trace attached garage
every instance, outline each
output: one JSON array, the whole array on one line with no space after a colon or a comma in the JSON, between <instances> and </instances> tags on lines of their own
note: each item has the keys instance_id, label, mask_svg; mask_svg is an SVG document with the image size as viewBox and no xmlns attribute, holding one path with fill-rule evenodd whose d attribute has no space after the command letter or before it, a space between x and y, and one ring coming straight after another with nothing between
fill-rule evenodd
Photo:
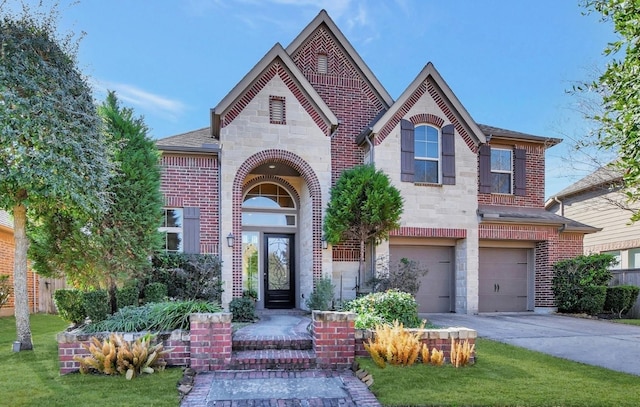
<instances>
[{"instance_id":1,"label":"attached garage","mask_svg":"<svg viewBox=\"0 0 640 407\"><path fill-rule=\"evenodd\" d=\"M453 310L455 306L454 271L454 248L450 246L399 245L390 245L390 259L391 265L397 264L403 258L419 262L421 267L428 269L427 273L421 280L420 288L416 296L416 299L419 305L419 312L424 313L434 313L449 312Z\"/></svg>"},{"instance_id":2,"label":"attached garage","mask_svg":"<svg viewBox=\"0 0 640 407\"><path fill-rule=\"evenodd\" d=\"M533 310L533 252L530 248L480 247L479 252L479 312L519 312Z\"/></svg>"}]
</instances>

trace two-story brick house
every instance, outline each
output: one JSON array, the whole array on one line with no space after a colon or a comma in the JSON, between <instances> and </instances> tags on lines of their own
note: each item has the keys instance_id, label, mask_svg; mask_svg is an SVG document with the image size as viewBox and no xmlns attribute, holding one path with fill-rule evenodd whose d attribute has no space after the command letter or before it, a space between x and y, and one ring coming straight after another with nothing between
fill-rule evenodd
<instances>
[{"instance_id":1,"label":"two-story brick house","mask_svg":"<svg viewBox=\"0 0 640 407\"><path fill-rule=\"evenodd\" d=\"M463 312L544 310L554 306L551 286L553 262L582 253L582 236L594 229L544 211L544 151L560 141L477 124L430 62L395 102L324 10L285 48L277 43L210 112L210 127L158 140L157 144L162 153L162 190L166 200L166 249L219 254L223 260L224 304L251 288L259 293L259 308L303 308L316 280L324 276L333 277L337 299L353 298L357 281L358 246L349 243L327 248L322 236L322 221L332 185L344 169L369 161L387 173L404 198L405 206L400 228L392 233L388 241L369 250L369 265L374 256L396 261L404 257L416 259L429 269L417 296L421 312Z\"/></svg>"}]
</instances>

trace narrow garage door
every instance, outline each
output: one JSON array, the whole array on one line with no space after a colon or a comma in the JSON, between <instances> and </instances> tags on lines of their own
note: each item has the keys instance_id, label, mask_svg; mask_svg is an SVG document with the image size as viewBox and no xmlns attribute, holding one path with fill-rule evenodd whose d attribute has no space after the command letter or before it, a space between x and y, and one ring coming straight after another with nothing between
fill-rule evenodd
<instances>
[{"instance_id":1,"label":"narrow garage door","mask_svg":"<svg viewBox=\"0 0 640 407\"><path fill-rule=\"evenodd\" d=\"M513 248L480 248L479 255L479 312L514 312L527 311L528 303L528 272L529 268L528 259L529 249Z\"/></svg>"},{"instance_id":2,"label":"narrow garage door","mask_svg":"<svg viewBox=\"0 0 640 407\"><path fill-rule=\"evenodd\" d=\"M420 263L420 266L428 269L426 276L422 277L420 288L416 296L416 300L419 305L419 312L427 313L448 312L452 311L452 302L454 299L454 293L452 288L453 262L453 247L429 246L408 246L392 245L390 248L390 260L392 265L398 263L403 257Z\"/></svg>"}]
</instances>

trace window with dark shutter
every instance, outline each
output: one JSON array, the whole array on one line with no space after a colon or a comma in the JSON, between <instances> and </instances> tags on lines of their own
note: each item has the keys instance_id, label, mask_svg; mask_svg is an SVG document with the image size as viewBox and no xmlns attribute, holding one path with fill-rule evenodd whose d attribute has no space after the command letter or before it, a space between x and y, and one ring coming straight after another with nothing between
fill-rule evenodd
<instances>
[{"instance_id":1,"label":"window with dark shutter","mask_svg":"<svg viewBox=\"0 0 640 407\"><path fill-rule=\"evenodd\" d=\"M415 173L414 164L414 124L407 120L402 119L401 122L401 181L406 182L413 182Z\"/></svg>"},{"instance_id":2,"label":"window with dark shutter","mask_svg":"<svg viewBox=\"0 0 640 407\"><path fill-rule=\"evenodd\" d=\"M526 150L522 149L515 149L514 152L515 157L514 180L514 194L518 196L526 196Z\"/></svg>"},{"instance_id":3,"label":"window with dark shutter","mask_svg":"<svg viewBox=\"0 0 640 407\"><path fill-rule=\"evenodd\" d=\"M200 209L196 207L185 207L183 210L184 217L183 230L183 249L184 253L195 254L200 253Z\"/></svg>"},{"instance_id":4,"label":"window with dark shutter","mask_svg":"<svg viewBox=\"0 0 640 407\"><path fill-rule=\"evenodd\" d=\"M455 143L454 126L450 124L442 127L442 184L447 185L455 185Z\"/></svg>"},{"instance_id":5,"label":"window with dark shutter","mask_svg":"<svg viewBox=\"0 0 640 407\"><path fill-rule=\"evenodd\" d=\"M491 193L491 148L488 144L484 144L479 147L479 193Z\"/></svg>"}]
</instances>

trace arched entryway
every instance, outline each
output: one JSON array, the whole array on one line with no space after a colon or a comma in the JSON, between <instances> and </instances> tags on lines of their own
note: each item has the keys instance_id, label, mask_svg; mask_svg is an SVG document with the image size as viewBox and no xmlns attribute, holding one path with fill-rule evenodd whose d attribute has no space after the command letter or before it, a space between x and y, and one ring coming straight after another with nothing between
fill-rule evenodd
<instances>
[{"instance_id":1,"label":"arched entryway","mask_svg":"<svg viewBox=\"0 0 640 407\"><path fill-rule=\"evenodd\" d=\"M234 178L232 212L232 228L234 236L242 236L242 244L233 245L232 269L233 297L240 297L247 288L258 292L259 298L258 307L285 308L303 307L302 293L310 293L314 284L322 275L322 196L317 176L305 161L293 153L281 150L266 150L250 157L240 166Z\"/></svg>"}]
</instances>

